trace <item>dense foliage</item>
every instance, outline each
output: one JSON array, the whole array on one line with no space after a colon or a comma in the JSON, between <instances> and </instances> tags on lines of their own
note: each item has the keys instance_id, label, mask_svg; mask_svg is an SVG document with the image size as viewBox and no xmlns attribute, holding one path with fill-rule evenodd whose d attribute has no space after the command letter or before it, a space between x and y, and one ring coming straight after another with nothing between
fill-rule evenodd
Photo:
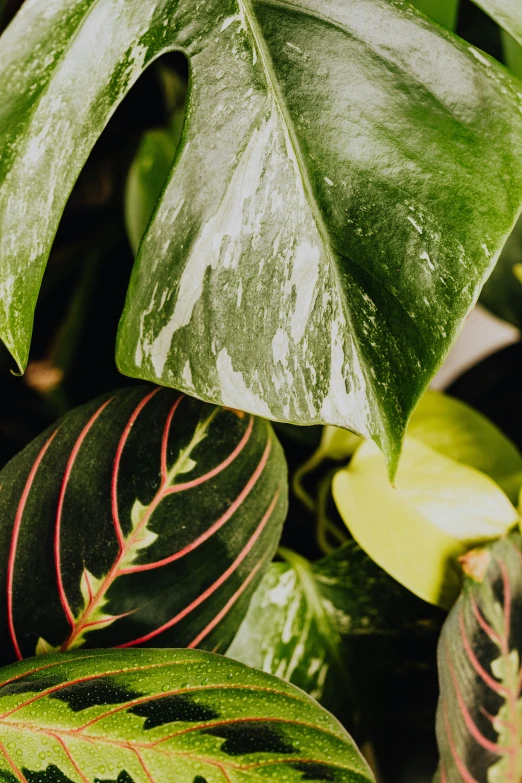
<instances>
[{"instance_id":1,"label":"dense foliage","mask_svg":"<svg viewBox=\"0 0 522 783\"><path fill-rule=\"evenodd\" d=\"M496 354L456 381L450 396L426 391L478 298L492 313L520 328L522 322L522 5L514 0L185 0L0 0L0 665L0 780L6 783L252 783L260 780L411 783L518 783L522 777L521 544L522 437L520 345Z\"/></svg>"}]
</instances>

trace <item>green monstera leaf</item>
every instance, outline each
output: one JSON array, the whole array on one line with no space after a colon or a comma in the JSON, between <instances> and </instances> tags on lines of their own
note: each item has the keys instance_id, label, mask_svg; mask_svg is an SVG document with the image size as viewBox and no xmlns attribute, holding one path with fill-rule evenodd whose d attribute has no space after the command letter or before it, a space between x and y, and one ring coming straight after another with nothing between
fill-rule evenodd
<instances>
[{"instance_id":1,"label":"green monstera leaf","mask_svg":"<svg viewBox=\"0 0 522 783\"><path fill-rule=\"evenodd\" d=\"M350 670L349 639L354 636L391 635L435 631L440 627L438 614L387 575L353 542L349 542L314 565L294 552L280 549L285 561L273 563L255 593L246 616L226 655L292 682L337 712L344 712L353 693L353 674Z\"/></svg>"},{"instance_id":2,"label":"green monstera leaf","mask_svg":"<svg viewBox=\"0 0 522 783\"><path fill-rule=\"evenodd\" d=\"M133 0L35 0L25 4L0 41L0 334L22 370L26 365L36 298L51 243L72 186L113 111L149 63L168 50L182 49L191 61L191 83L186 122L173 170L139 251L120 328L117 357L122 372L178 388L199 397L282 421L341 425L373 439L385 450L393 470L407 418L458 332L518 215L522 198L522 100L519 82L491 59L436 26L402 0Z\"/></svg>"},{"instance_id":3,"label":"green monstera leaf","mask_svg":"<svg viewBox=\"0 0 522 783\"><path fill-rule=\"evenodd\" d=\"M50 656L44 663L30 659L0 671L0 779L6 783L102 783L248 783L256 781L331 781L335 783L372 783L374 777L343 726L301 691L271 676L216 655L190 650L81 652Z\"/></svg>"},{"instance_id":4,"label":"green monstera leaf","mask_svg":"<svg viewBox=\"0 0 522 783\"><path fill-rule=\"evenodd\" d=\"M17 456L0 472L0 584L4 586L0 599L0 651L9 659L82 646L202 646L214 650L228 646L240 623L255 587L274 555L287 505L286 469L283 453L268 423L245 414L202 403L169 390L139 386L76 409Z\"/></svg>"},{"instance_id":5,"label":"green monstera leaf","mask_svg":"<svg viewBox=\"0 0 522 783\"><path fill-rule=\"evenodd\" d=\"M439 783L473 783L484 780L490 783L515 783L522 779L522 668L521 664L522 630L520 619L522 608L522 554L520 548L520 536L499 541L488 547L470 552L462 561L466 576L463 592L445 623L440 641L438 655L441 691L437 720L437 734L441 758Z\"/></svg>"}]
</instances>

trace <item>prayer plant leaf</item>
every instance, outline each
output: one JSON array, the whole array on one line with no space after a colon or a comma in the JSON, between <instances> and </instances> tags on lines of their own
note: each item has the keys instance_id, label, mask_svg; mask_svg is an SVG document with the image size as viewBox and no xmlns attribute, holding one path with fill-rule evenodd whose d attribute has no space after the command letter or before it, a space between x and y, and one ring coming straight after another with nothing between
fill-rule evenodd
<instances>
[{"instance_id":1,"label":"prayer plant leaf","mask_svg":"<svg viewBox=\"0 0 522 783\"><path fill-rule=\"evenodd\" d=\"M437 718L437 734L441 759L439 777L440 783L454 783L484 781L491 783L516 783L522 779L522 670L521 663L522 641L522 558L519 535L471 552L462 558L465 577L463 592L445 623L439 645L438 657L441 693Z\"/></svg>"},{"instance_id":2,"label":"prayer plant leaf","mask_svg":"<svg viewBox=\"0 0 522 783\"><path fill-rule=\"evenodd\" d=\"M186 122L173 169L138 254L119 333L117 359L122 372L184 390L203 399L296 424L326 423L346 427L375 440L387 455L392 473L408 417L458 332L518 215L522 199L522 94L519 82L492 59L435 25L402 0L86 0L33 0L25 4L0 41L0 334L22 370L26 365L36 299L47 256L69 193L92 148L114 110L149 63L168 50L183 49L191 63L191 83Z\"/></svg>"},{"instance_id":3,"label":"prayer plant leaf","mask_svg":"<svg viewBox=\"0 0 522 783\"><path fill-rule=\"evenodd\" d=\"M51 655L44 661L28 660L3 669L0 674L0 779L6 783L173 783L246 783L258 781L331 781L335 783L372 783L374 778L350 736L336 720L300 690L275 678L219 656L194 650L98 651Z\"/></svg>"},{"instance_id":4,"label":"prayer plant leaf","mask_svg":"<svg viewBox=\"0 0 522 783\"><path fill-rule=\"evenodd\" d=\"M230 644L256 586L272 558L278 542L287 506L286 468L283 453L270 424L253 416L203 403L171 391L142 386L118 392L73 411L14 458L0 473L0 655L9 660L57 650L65 651L79 647L182 646L224 650Z\"/></svg>"},{"instance_id":5,"label":"prayer plant leaf","mask_svg":"<svg viewBox=\"0 0 522 783\"><path fill-rule=\"evenodd\" d=\"M333 495L341 516L355 539L369 556L392 576L418 596L431 603L448 609L458 597L461 581L457 558L476 544L499 538L516 524L519 516L508 498L493 480L479 471L449 458L411 437L407 436L394 486L389 483L383 458L374 444L366 442L356 452L348 467L336 473L333 484Z\"/></svg>"},{"instance_id":6,"label":"prayer plant leaf","mask_svg":"<svg viewBox=\"0 0 522 783\"><path fill-rule=\"evenodd\" d=\"M438 618L434 611L379 569L353 540L314 564L294 552L279 549L286 562L273 562L255 593L246 616L226 655L275 675L295 684L336 712L342 711L353 696L349 649L344 647L351 637L365 635L393 635L423 632L439 628Z\"/></svg>"},{"instance_id":7,"label":"prayer plant leaf","mask_svg":"<svg viewBox=\"0 0 522 783\"><path fill-rule=\"evenodd\" d=\"M489 15L493 19L520 44L522 45L522 5L519 0L472 0L475 4Z\"/></svg>"}]
</instances>

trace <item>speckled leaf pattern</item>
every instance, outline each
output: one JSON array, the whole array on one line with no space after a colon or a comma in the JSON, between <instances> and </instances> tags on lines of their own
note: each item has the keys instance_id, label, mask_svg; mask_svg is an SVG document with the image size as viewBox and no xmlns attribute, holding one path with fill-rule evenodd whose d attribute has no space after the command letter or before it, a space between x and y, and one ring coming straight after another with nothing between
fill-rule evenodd
<instances>
[{"instance_id":1,"label":"speckled leaf pattern","mask_svg":"<svg viewBox=\"0 0 522 783\"><path fill-rule=\"evenodd\" d=\"M211 783L248 783L256 781L370 783L375 780L348 734L337 721L302 692L276 678L215 655L191 650L99 651L53 655L44 661L28 660L0 671L0 779L5 783Z\"/></svg>"},{"instance_id":2,"label":"speckled leaf pattern","mask_svg":"<svg viewBox=\"0 0 522 783\"><path fill-rule=\"evenodd\" d=\"M349 542L314 565L294 552L280 550L287 560L273 563L255 593L246 617L226 655L294 683L330 708L338 710L351 697L353 676L350 670L350 658L346 644L352 636L427 632L437 630L439 619L437 613L392 579L369 559L355 542Z\"/></svg>"},{"instance_id":3,"label":"speckled leaf pattern","mask_svg":"<svg viewBox=\"0 0 522 783\"><path fill-rule=\"evenodd\" d=\"M225 649L234 636L256 586L275 553L286 511L287 487L285 458L269 423L246 414L209 405L168 390L143 385L94 402L72 412L12 460L0 474L0 657L7 660L79 647L198 646L214 650Z\"/></svg>"},{"instance_id":4,"label":"speckled leaf pattern","mask_svg":"<svg viewBox=\"0 0 522 783\"><path fill-rule=\"evenodd\" d=\"M438 654L441 691L437 720L437 733L441 757L439 783L518 783L522 778L522 668L521 664L522 630L520 619L522 608L522 558L519 535L470 552L462 561L466 577L463 593L446 621L440 641Z\"/></svg>"},{"instance_id":5,"label":"speckled leaf pattern","mask_svg":"<svg viewBox=\"0 0 522 783\"><path fill-rule=\"evenodd\" d=\"M522 93L519 82L490 58L437 27L401 0L90 0L30 0L0 40L0 183L0 334L21 368L26 365L35 303L46 259L66 200L91 149L117 105L150 62L168 49L182 48L191 62L191 85L186 124L173 172L141 246L120 328L117 357L122 372L178 388L201 398L283 421L340 425L374 439L387 453L392 469L408 415L445 355L493 265L519 211L522 197Z\"/></svg>"},{"instance_id":6,"label":"speckled leaf pattern","mask_svg":"<svg viewBox=\"0 0 522 783\"><path fill-rule=\"evenodd\" d=\"M489 15L522 46L522 4L517 0L474 0L472 1Z\"/></svg>"}]
</instances>

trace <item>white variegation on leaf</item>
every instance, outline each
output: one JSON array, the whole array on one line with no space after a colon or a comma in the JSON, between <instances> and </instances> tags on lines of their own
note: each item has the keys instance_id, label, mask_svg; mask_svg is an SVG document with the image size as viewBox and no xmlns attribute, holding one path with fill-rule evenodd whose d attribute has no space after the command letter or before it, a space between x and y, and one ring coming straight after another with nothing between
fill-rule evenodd
<instances>
[{"instance_id":1,"label":"white variegation on leaf","mask_svg":"<svg viewBox=\"0 0 522 783\"><path fill-rule=\"evenodd\" d=\"M522 198L522 95L519 82L491 59L430 22L403 0L133 0L122 4L116 0L35 0L25 5L0 42L0 128L0 335L22 370L27 362L34 308L44 267L66 200L92 148L115 109L145 68L164 52L181 48L191 62L191 84L186 123L175 165L140 248L119 332L117 361L122 372L181 389L197 397L279 420L302 424L324 423L346 427L379 443L393 472L408 416L445 355L492 268L520 210Z\"/></svg>"}]
</instances>

